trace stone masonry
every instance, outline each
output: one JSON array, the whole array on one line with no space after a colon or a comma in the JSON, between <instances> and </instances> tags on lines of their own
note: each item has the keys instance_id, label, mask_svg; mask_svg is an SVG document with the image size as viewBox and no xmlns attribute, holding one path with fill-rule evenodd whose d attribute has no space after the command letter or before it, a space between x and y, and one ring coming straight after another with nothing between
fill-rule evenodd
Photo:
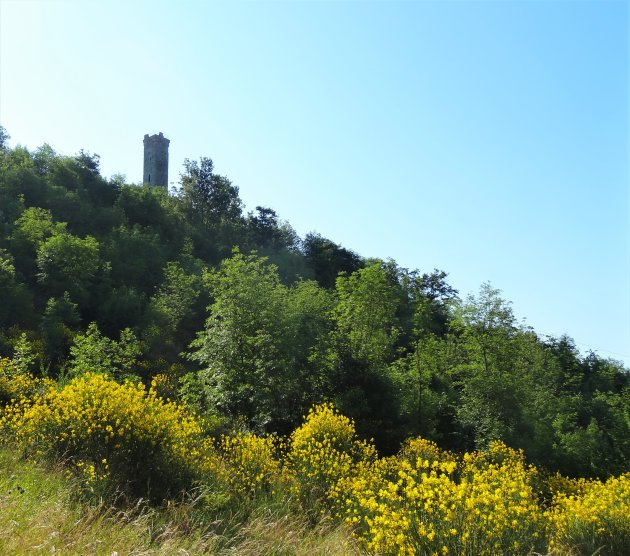
<instances>
[{"instance_id":1,"label":"stone masonry","mask_svg":"<svg viewBox=\"0 0 630 556\"><path fill-rule=\"evenodd\" d=\"M152 187L162 187L168 191L168 151L170 141L161 133L150 136L147 134L144 135L144 160L143 183Z\"/></svg>"}]
</instances>

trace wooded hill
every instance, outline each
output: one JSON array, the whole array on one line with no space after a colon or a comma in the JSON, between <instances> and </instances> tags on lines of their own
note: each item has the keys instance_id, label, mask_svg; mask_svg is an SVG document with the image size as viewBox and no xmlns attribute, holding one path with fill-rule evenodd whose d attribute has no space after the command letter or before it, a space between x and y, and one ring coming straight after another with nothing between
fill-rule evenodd
<instances>
[{"instance_id":1,"label":"wooded hill","mask_svg":"<svg viewBox=\"0 0 630 556\"><path fill-rule=\"evenodd\" d=\"M461 300L442 270L405 270L392 261L367 259L314 232L302 238L269 207L245 213L236 185L215 173L210 158L185 162L177 191L169 196L162 190L127 184L123 176L101 177L98 155L60 156L47 144L32 152L20 146L10 149L6 132L0 128L0 357L12 357L22 370L62 380L91 371L149 383L157 374L171 397L184 401L225 431L239 428L284 434L293 429L313 404L331 400L342 413L356 420L359 434L373 438L382 453L395 453L403 439L418 434L454 451L483 448L496 438L524 451L531 462L574 476L606 476L627 470L630 459L630 375L621 363L590 353L583 357L569 337L543 338L517 321L508 302L487 283L475 295Z\"/></svg>"}]
</instances>

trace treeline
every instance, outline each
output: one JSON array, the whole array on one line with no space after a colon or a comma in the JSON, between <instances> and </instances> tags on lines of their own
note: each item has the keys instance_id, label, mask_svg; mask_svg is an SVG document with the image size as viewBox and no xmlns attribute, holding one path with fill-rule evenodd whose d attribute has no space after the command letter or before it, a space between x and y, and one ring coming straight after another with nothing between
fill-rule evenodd
<instances>
[{"instance_id":1,"label":"treeline","mask_svg":"<svg viewBox=\"0 0 630 556\"><path fill-rule=\"evenodd\" d=\"M543 338L517 321L508 303L487 283L476 296L461 299L441 271L408 271L392 261L368 260L313 232L302 239L267 206L245 213L236 185L214 172L210 158L185 162L176 194L125 183L124 177L102 178L97 155L60 156L47 144L32 152L22 147L9 148L7 134L0 127L0 356L11 357L22 370L62 380L89 371L149 382L158 375L167 394L186 402L219 427L285 434L293 429L313 404L330 400L345 414L355 419L360 433L375 440L382 453L394 453L405 438L419 434L455 451L483 448L496 438L524 451L532 462L574 476L606 476L627 470L630 459L630 373L619 363L590 353L583 357L569 337Z\"/></svg>"}]
</instances>

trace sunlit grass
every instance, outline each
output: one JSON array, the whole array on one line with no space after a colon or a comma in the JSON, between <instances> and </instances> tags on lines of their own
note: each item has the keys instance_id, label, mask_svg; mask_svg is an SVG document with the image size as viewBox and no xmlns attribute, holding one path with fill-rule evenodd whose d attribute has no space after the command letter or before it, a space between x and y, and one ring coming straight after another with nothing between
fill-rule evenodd
<instances>
[{"instance_id":1,"label":"sunlit grass","mask_svg":"<svg viewBox=\"0 0 630 556\"><path fill-rule=\"evenodd\" d=\"M269 499L270 504L247 508L227 507L218 512L207 512L202 499L191 499L156 508L139 501L124 508L111 506L103 502L85 499L74 479L68 479L62 468L43 467L23 460L10 450L3 448L0 452L0 554L56 553L79 556L90 555L159 555L236 554L253 556L263 554L307 556L312 555L360 554L358 549L343 527L324 518L314 526L307 520L291 514L283 501Z\"/></svg>"}]
</instances>

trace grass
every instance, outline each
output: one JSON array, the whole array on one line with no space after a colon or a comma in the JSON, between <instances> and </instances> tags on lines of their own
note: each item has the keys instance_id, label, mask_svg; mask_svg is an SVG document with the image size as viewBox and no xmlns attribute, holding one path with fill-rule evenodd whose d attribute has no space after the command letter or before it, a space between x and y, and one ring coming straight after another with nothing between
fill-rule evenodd
<instances>
[{"instance_id":1,"label":"grass","mask_svg":"<svg viewBox=\"0 0 630 556\"><path fill-rule=\"evenodd\" d=\"M127 505L120 503L115 507L80 496L78 484L65 476L61 468L49 468L21 459L6 447L0 450L0 554L18 554L58 553L66 555L174 555L191 556L199 554L304 556L309 555L357 555L361 553L343 528L322 520L313 525L306 518L293 515L288 505L280 497L263 503L209 510L205 495L156 508L141 502Z\"/></svg>"}]
</instances>

